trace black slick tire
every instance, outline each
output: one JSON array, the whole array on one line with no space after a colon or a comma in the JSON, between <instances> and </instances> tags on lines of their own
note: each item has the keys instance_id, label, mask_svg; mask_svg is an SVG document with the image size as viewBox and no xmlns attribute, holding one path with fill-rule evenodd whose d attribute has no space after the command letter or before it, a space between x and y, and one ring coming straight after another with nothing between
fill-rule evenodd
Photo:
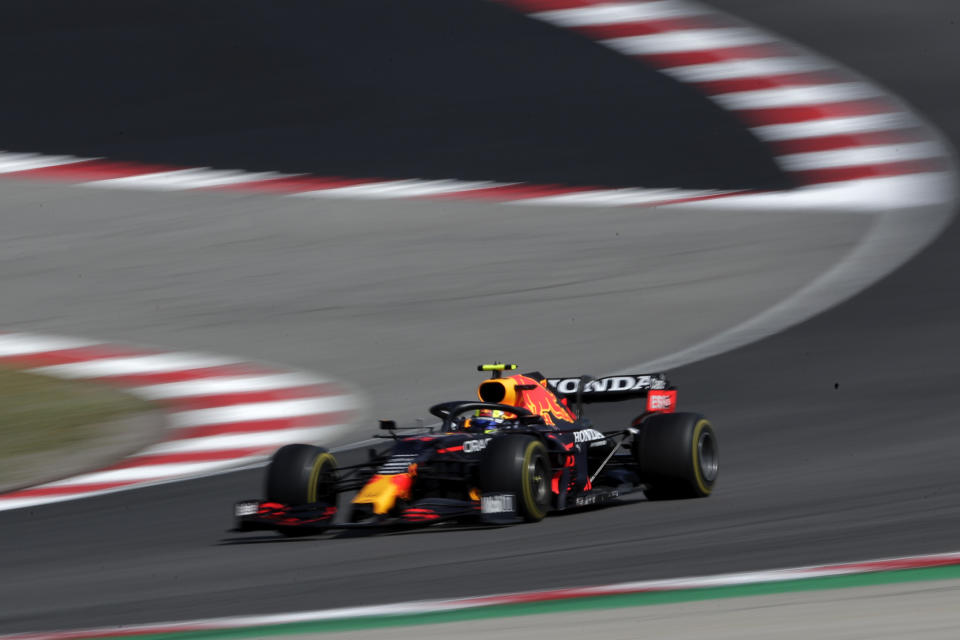
<instances>
[{"instance_id":1,"label":"black slick tire","mask_svg":"<svg viewBox=\"0 0 960 640\"><path fill-rule=\"evenodd\" d=\"M265 492L267 501L291 505L300 505L321 502L336 505L336 474L337 464L333 455L323 447L303 444L293 444L284 446L275 452L267 469Z\"/></svg>"},{"instance_id":2,"label":"black slick tire","mask_svg":"<svg viewBox=\"0 0 960 640\"><path fill-rule=\"evenodd\" d=\"M705 497L711 494L717 479L719 467L719 451L716 433L708 420L699 414L691 413L652 414L633 426L640 429L632 444L632 453L642 482L648 486L644 494L651 500Z\"/></svg>"},{"instance_id":3,"label":"black slick tire","mask_svg":"<svg viewBox=\"0 0 960 640\"><path fill-rule=\"evenodd\" d=\"M486 449L478 469L479 475L478 480L482 493L507 493L514 494L519 515L527 522L534 522L544 519L550 507L552 472L546 447L541 441L531 436L519 435L507 435L492 439Z\"/></svg>"}]
</instances>

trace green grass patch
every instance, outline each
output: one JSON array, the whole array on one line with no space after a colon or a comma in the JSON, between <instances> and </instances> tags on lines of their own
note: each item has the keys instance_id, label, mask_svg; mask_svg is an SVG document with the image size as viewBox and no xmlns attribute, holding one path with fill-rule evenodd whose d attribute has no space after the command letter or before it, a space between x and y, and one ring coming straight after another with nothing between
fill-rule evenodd
<instances>
[{"instance_id":1,"label":"green grass patch","mask_svg":"<svg viewBox=\"0 0 960 640\"><path fill-rule=\"evenodd\" d=\"M0 483L13 481L19 466L16 462L28 457L70 449L107 437L100 425L131 414L152 409L152 405L125 393L94 383L64 380L8 369L0 368Z\"/></svg>"}]
</instances>

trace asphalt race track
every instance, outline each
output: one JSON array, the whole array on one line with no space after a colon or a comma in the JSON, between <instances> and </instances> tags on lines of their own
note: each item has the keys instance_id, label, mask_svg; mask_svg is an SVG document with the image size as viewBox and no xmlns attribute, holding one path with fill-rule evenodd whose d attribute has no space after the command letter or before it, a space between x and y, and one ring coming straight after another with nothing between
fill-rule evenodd
<instances>
[{"instance_id":1,"label":"asphalt race track","mask_svg":"<svg viewBox=\"0 0 960 640\"><path fill-rule=\"evenodd\" d=\"M955 405L960 231L955 223L917 259L855 298L783 334L672 372L684 407L704 411L719 428L723 465L718 491L708 501L653 503L641 501L548 519L533 526L294 540L226 533L232 500L258 495L261 473L255 470L0 515L0 633L306 609L734 571L955 550L960 518L955 476L960 414ZM508 328L543 312L540 337L529 346L512 336L500 358L519 350L523 363L547 370L565 365L610 370L658 357L751 316L837 259L864 233L870 221L856 216L787 218L766 222L734 211L717 214L756 235L725 237L727 251L703 255L715 242L697 230L715 222L692 215L668 224L655 211L638 215L661 231L650 239L623 213L532 210L524 234L510 236L515 209L325 202L322 223L310 218L308 205L214 196L72 193L69 187L5 182L0 188L6 206L33 213L16 224L22 253L3 255L14 276L5 285L0 324L223 350L322 369L328 362L377 397L376 411L397 407L401 417L412 417L420 401L461 388L468 397L477 348L445 344L490 314L503 313ZM960 122L955 117L958 8L948 1L767 3L729 0L711 2L841 60L905 98L959 146ZM507 241L534 284L528 308L511 316L517 291L490 289L493 299L456 299L446 270L459 263L468 277L493 255L458 235L458 224L480 234L486 215L488 247ZM670 250L628 262L639 271L663 261L691 267L676 277L674 298L641 279L602 290L595 312L569 309L585 292L563 286L595 286L622 270L632 242L649 251L663 238ZM557 243L570 227L586 233L592 250L574 261L586 274L580 283L541 246L523 263L522 242L542 232ZM351 355L346 347L310 345L311 328L350 323L371 337L368 352ZM392 262L404 266L394 294L413 300L409 308L392 309L388 286L364 299L352 288L377 281ZM383 263L357 265L344 255L328 265L308 258L323 235L333 247L358 238L359 256ZM329 319L344 310L317 300L323 293L366 309L362 318ZM597 423L623 423L637 409L616 405L592 414ZM447 335L420 317L425 310L460 327ZM629 242L597 260L604 241L622 230ZM407 236L401 223L381 224L389 215L414 217ZM586 325L571 339L556 317ZM726 268L728 278L704 283L697 275ZM790 266L783 274L762 276L781 256ZM393 382L383 363L395 365L405 382ZM170 247L174 265L158 263L164 247ZM423 366L439 358L439 381ZM144 293L138 275L159 288ZM226 246L244 248L250 265ZM32 256L56 257L53 268ZM253 313L255 318L233 324L233 317ZM577 227L577 217L590 214L590 224ZM157 309L140 309L147 299L157 300ZM229 244L212 241L224 228ZM624 293L655 297L624 301ZM472 286L501 282L477 277ZM432 254L444 264L427 268ZM754 242L774 248L758 254ZM422 243L405 252L403 241ZM633 312L650 314L633 324ZM393 234L398 248L379 233Z\"/></svg>"}]
</instances>

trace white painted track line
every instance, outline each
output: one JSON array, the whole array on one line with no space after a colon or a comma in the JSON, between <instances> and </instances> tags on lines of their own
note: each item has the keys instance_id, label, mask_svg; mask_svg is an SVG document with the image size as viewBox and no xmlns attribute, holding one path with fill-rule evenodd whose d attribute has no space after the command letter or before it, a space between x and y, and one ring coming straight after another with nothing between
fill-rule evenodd
<instances>
[{"instance_id":1,"label":"white painted track line","mask_svg":"<svg viewBox=\"0 0 960 640\"><path fill-rule=\"evenodd\" d=\"M265 172L255 173L236 170L215 170L207 168L191 168L185 169L151 173L99 180L88 182L83 186L106 188L130 189L169 190L198 189L271 179L281 177L277 172Z\"/></svg>"},{"instance_id":2,"label":"white painted track line","mask_svg":"<svg viewBox=\"0 0 960 640\"><path fill-rule=\"evenodd\" d=\"M922 127L922 123L910 114L903 112L877 114L836 118L826 118L794 123L751 127L751 132L763 140L771 142L837 135L848 135L900 130L906 128Z\"/></svg>"},{"instance_id":3,"label":"white painted track line","mask_svg":"<svg viewBox=\"0 0 960 640\"><path fill-rule=\"evenodd\" d=\"M356 407L355 403L341 397L328 398L312 398L251 403L240 403L222 407L175 412L168 414L172 428L189 428L208 425L258 421L285 418L296 418L349 410Z\"/></svg>"},{"instance_id":4,"label":"white painted track line","mask_svg":"<svg viewBox=\"0 0 960 640\"><path fill-rule=\"evenodd\" d=\"M832 68L829 62L811 57L797 56L776 56L778 57L759 58L662 68L662 72L683 82L690 83L776 76L814 72Z\"/></svg>"},{"instance_id":5,"label":"white painted track line","mask_svg":"<svg viewBox=\"0 0 960 640\"><path fill-rule=\"evenodd\" d=\"M89 158L79 158L72 156L59 155L57 156L32 153L16 153L0 152L0 174L18 172L77 163L89 160Z\"/></svg>"},{"instance_id":6,"label":"white painted track line","mask_svg":"<svg viewBox=\"0 0 960 640\"><path fill-rule=\"evenodd\" d=\"M300 372L288 373L283 372L258 375L226 376L182 382L176 382L131 388L131 393L152 400L180 399L201 396L276 390L322 384L330 380Z\"/></svg>"},{"instance_id":7,"label":"white painted track line","mask_svg":"<svg viewBox=\"0 0 960 640\"><path fill-rule=\"evenodd\" d=\"M794 171L851 166L871 165L937 158L942 156L942 149L939 144L932 142L918 142L892 145L882 145L855 147L828 151L790 154L778 156L777 160L785 169Z\"/></svg>"},{"instance_id":8,"label":"white painted track line","mask_svg":"<svg viewBox=\"0 0 960 640\"><path fill-rule=\"evenodd\" d=\"M708 12L705 8L689 3L672 0L656 0L648 2L612 2L577 8L541 11L532 13L531 17L565 28L616 24L628 22L641 22L681 18L700 15Z\"/></svg>"},{"instance_id":9,"label":"white painted track line","mask_svg":"<svg viewBox=\"0 0 960 640\"><path fill-rule=\"evenodd\" d=\"M614 190L601 190L545 196L517 201L511 204L525 206L529 205L568 206L626 206L651 204L689 199L723 195L730 192L726 192L707 190L693 190L687 191L676 189L618 189Z\"/></svg>"},{"instance_id":10,"label":"white painted track line","mask_svg":"<svg viewBox=\"0 0 960 640\"><path fill-rule=\"evenodd\" d=\"M724 108L732 110L766 109L847 102L879 97L883 94L876 88L861 82L843 83L803 86L795 86L718 94L710 97Z\"/></svg>"},{"instance_id":11,"label":"white painted track line","mask_svg":"<svg viewBox=\"0 0 960 640\"><path fill-rule=\"evenodd\" d=\"M202 354L188 353L164 353L139 356L95 359L87 361L34 368L36 373L58 377L71 378L90 378L171 372L222 366L241 363L242 360Z\"/></svg>"},{"instance_id":12,"label":"white painted track line","mask_svg":"<svg viewBox=\"0 0 960 640\"><path fill-rule=\"evenodd\" d=\"M142 456L212 451L260 447L266 449L274 449L292 442L316 442L328 426L307 426L249 433L229 434L169 441L150 446L137 453Z\"/></svg>"},{"instance_id":13,"label":"white painted track line","mask_svg":"<svg viewBox=\"0 0 960 640\"><path fill-rule=\"evenodd\" d=\"M0 357L7 357L82 348L94 346L102 343L96 341L62 336L50 336L22 333L10 333L8 334L0 334Z\"/></svg>"},{"instance_id":14,"label":"white painted track line","mask_svg":"<svg viewBox=\"0 0 960 640\"><path fill-rule=\"evenodd\" d=\"M373 199L419 197L452 193L482 189L498 186L504 186L489 181L465 182L453 180L441 180L427 181L410 179L404 180L373 183L334 188L307 191L295 194L295 197L354 198L369 198Z\"/></svg>"},{"instance_id":15,"label":"white painted track line","mask_svg":"<svg viewBox=\"0 0 960 640\"><path fill-rule=\"evenodd\" d=\"M657 34L621 37L602 40L601 43L625 55L647 55L692 52L770 43L775 40L772 36L749 28L737 28L694 29L674 31Z\"/></svg>"}]
</instances>

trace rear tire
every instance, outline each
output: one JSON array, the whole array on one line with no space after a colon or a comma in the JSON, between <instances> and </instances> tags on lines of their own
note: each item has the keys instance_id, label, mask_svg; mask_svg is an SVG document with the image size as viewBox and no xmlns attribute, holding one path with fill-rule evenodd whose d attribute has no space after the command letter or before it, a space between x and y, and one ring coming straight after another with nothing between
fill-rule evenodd
<instances>
[{"instance_id":1,"label":"rear tire","mask_svg":"<svg viewBox=\"0 0 960 640\"><path fill-rule=\"evenodd\" d=\"M544 519L550 507L552 472L546 447L541 441L531 436L515 435L507 435L492 439L485 450L483 458L479 466L479 483L482 493L509 493L515 496L518 511L520 516L527 522L534 522Z\"/></svg>"},{"instance_id":2,"label":"rear tire","mask_svg":"<svg viewBox=\"0 0 960 640\"><path fill-rule=\"evenodd\" d=\"M326 448L304 444L293 444L284 446L275 452L267 469L265 492L267 501L291 505L300 505L321 502L336 506L337 463L333 455Z\"/></svg>"},{"instance_id":3,"label":"rear tire","mask_svg":"<svg viewBox=\"0 0 960 640\"><path fill-rule=\"evenodd\" d=\"M701 415L692 413L653 414L635 425L641 432L634 437L632 448L634 460L638 466L641 480L648 487L644 493L651 500L705 497L711 494L718 475L719 463L719 451L717 438L711 423Z\"/></svg>"}]
</instances>

